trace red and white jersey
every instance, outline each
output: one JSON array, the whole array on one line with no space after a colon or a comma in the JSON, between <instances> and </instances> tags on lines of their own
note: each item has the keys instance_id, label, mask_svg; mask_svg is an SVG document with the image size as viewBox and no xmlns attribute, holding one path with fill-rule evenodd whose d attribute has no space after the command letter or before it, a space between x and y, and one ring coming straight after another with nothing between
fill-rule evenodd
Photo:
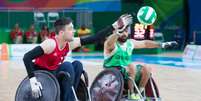
<instances>
[{"instance_id":1,"label":"red and white jersey","mask_svg":"<svg viewBox=\"0 0 201 101\"><path fill-rule=\"evenodd\" d=\"M61 50L60 51L59 46L54 36L53 38L50 39L53 39L55 41L56 45L56 46L53 52L49 54L45 54L35 59L35 63L38 67L39 65L39 68L42 68L50 70L56 70L61 63L63 63L65 57L69 51L69 43L66 43L65 47Z\"/></svg>"}]
</instances>

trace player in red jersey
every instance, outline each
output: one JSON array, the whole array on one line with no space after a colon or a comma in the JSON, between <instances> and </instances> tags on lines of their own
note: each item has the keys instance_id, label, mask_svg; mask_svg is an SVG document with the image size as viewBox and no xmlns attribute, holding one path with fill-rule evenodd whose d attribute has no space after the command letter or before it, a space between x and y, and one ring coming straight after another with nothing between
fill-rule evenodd
<instances>
[{"instance_id":1,"label":"player in red jersey","mask_svg":"<svg viewBox=\"0 0 201 101\"><path fill-rule=\"evenodd\" d=\"M89 44L100 41L110 34L115 29L123 30L127 27L126 26L132 23L132 19L131 15L126 14L126 15L121 16L118 20L111 25L107 27L95 34L91 36L83 38L79 38L79 37L75 38L73 37L75 31L74 27L70 18L62 18L56 21L54 24L56 35L56 36L45 40L38 46L31 50L25 54L23 59L30 81L30 83L32 91L32 96L36 98L38 98L42 96L41 92L42 88L41 84L34 75L33 71L38 70L46 70L54 74L55 76L58 72L62 71L67 72L70 74L70 78L72 83L72 85L66 80L61 81L61 101L73 101L74 97L74 96L70 95L73 94L71 88L72 86L76 89L79 83L80 78L83 70L83 67L81 62L77 61L72 62L72 63L64 61L64 59L67 54L70 50L74 49L83 45ZM36 60L33 63L32 60Z\"/></svg>"}]
</instances>

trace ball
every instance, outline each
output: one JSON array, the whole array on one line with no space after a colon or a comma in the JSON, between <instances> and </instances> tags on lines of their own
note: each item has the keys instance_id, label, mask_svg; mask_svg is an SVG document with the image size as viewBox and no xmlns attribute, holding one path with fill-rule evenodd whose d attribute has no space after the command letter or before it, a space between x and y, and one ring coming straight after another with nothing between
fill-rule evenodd
<instances>
[{"instance_id":1,"label":"ball","mask_svg":"<svg viewBox=\"0 0 201 101\"><path fill-rule=\"evenodd\" d=\"M137 18L140 23L144 25L152 25L155 21L157 17L156 11L151 7L149 6L144 6L140 8L137 14Z\"/></svg>"}]
</instances>

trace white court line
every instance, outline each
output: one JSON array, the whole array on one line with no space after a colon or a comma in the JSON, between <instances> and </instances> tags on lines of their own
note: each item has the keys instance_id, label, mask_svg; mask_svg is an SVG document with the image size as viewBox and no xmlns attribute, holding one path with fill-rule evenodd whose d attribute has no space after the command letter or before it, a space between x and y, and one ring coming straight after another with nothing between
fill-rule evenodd
<instances>
[{"instance_id":1,"label":"white court line","mask_svg":"<svg viewBox=\"0 0 201 101\"><path fill-rule=\"evenodd\" d=\"M90 61L83 60L79 60L83 63L93 65L103 65L103 62Z\"/></svg>"}]
</instances>

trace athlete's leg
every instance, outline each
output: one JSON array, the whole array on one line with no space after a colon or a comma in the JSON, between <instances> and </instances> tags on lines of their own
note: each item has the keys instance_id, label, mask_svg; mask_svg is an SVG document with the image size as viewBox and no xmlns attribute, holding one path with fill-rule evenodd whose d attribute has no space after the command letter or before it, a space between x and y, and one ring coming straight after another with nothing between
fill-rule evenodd
<instances>
[{"instance_id":1,"label":"athlete's leg","mask_svg":"<svg viewBox=\"0 0 201 101\"><path fill-rule=\"evenodd\" d=\"M83 71L83 66L81 62L79 61L76 61L72 62L72 64L74 69L75 75L74 88L77 89L81 76L81 75Z\"/></svg>"},{"instance_id":2,"label":"athlete's leg","mask_svg":"<svg viewBox=\"0 0 201 101\"><path fill-rule=\"evenodd\" d=\"M144 90L145 87L150 77L150 74L151 72L147 65L142 65L141 72L141 79L139 85L140 91Z\"/></svg>"},{"instance_id":3,"label":"athlete's leg","mask_svg":"<svg viewBox=\"0 0 201 101\"><path fill-rule=\"evenodd\" d=\"M73 101L74 99L73 93L71 88L72 86L73 82L74 84L75 77L75 73L73 68L74 68L72 64L73 63L68 62L64 62L64 63L60 65L58 70L57 71L58 74L60 71L68 72L70 75L70 80L72 81L62 79L64 80L61 81L60 82L61 96L61 101ZM71 81L72 83L70 83Z\"/></svg>"},{"instance_id":4,"label":"athlete's leg","mask_svg":"<svg viewBox=\"0 0 201 101\"><path fill-rule=\"evenodd\" d=\"M135 69L135 65L132 63L128 65L127 70L130 77L134 80L135 80L135 73L136 75ZM128 87L131 92L132 94L133 92L133 88L132 81L128 80Z\"/></svg>"}]
</instances>

